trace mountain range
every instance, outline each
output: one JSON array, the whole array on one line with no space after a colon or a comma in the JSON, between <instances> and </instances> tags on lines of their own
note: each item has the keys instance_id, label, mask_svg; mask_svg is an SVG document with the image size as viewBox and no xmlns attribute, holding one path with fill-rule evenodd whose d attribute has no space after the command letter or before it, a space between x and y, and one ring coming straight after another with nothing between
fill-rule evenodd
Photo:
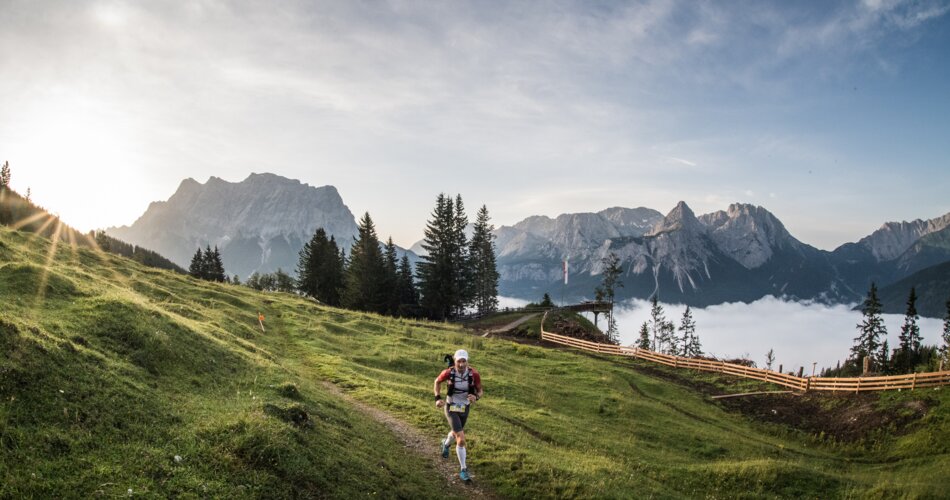
<instances>
[{"instance_id":1,"label":"mountain range","mask_svg":"<svg viewBox=\"0 0 950 500\"><path fill-rule=\"evenodd\" d=\"M927 278L932 267L950 261L950 214L930 220L887 223L866 237L828 252L798 241L772 213L760 206L733 203L727 209L697 216L683 201L665 215L651 208L612 207L595 213L562 214L554 218L533 215L511 226L501 226L495 232L501 295L537 300L544 292L565 300L589 299L600 280L601 259L612 252L619 256L624 270L618 298L647 298L657 292L662 301L702 306L733 301L753 301L766 295L827 303L854 303L862 300L872 280L882 287L910 277ZM107 229L107 234L157 251L186 268L196 249L208 245L220 247L227 271L245 278L253 272L294 271L300 249L318 227L322 227L347 249L358 231L355 218L334 186L315 187L273 174L254 174L235 184L212 176L204 185L187 178L167 201L154 202L133 225ZM418 242L405 252L415 262L422 246ZM563 259L569 260L569 285L563 286ZM922 297L922 303L943 304L947 297ZM893 304L885 302L887 312L903 312L903 303ZM937 282L928 286L929 294L947 293ZM922 314L941 317L943 310L921 309Z\"/></svg>"}]
</instances>

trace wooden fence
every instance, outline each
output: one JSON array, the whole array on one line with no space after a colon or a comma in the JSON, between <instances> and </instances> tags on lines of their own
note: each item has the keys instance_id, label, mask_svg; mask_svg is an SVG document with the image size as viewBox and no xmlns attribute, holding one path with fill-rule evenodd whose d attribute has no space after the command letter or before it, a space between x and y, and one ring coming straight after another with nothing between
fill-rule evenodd
<instances>
[{"instance_id":1,"label":"wooden fence","mask_svg":"<svg viewBox=\"0 0 950 500\"><path fill-rule=\"evenodd\" d=\"M704 371L724 373L750 379L759 380L802 391L810 390L856 392L901 389L913 389L950 385L950 371L944 371L893 376L839 378L823 377L799 377L769 370L704 359L687 358L659 353L644 349L591 342L544 331L542 320L541 339L547 341L592 352L634 357L677 368L687 368Z\"/></svg>"}]
</instances>

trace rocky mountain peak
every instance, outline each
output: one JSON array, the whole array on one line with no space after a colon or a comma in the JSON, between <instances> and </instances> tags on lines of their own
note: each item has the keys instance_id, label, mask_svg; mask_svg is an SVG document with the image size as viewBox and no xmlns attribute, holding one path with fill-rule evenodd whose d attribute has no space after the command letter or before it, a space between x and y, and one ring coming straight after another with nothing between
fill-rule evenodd
<instances>
[{"instance_id":1,"label":"rocky mountain peak","mask_svg":"<svg viewBox=\"0 0 950 500\"><path fill-rule=\"evenodd\" d=\"M693 212L684 201L680 201L647 235L650 236L656 236L662 233L677 231L684 231L692 233L700 233L705 232L705 226L698 220Z\"/></svg>"},{"instance_id":2,"label":"rocky mountain peak","mask_svg":"<svg viewBox=\"0 0 950 500\"><path fill-rule=\"evenodd\" d=\"M858 245L867 248L878 262L891 260L898 257L907 250L918 240L924 236L950 227L950 213L926 221L918 219L910 222L905 221L899 222L887 222L879 229L870 235L858 241Z\"/></svg>"},{"instance_id":3,"label":"rocky mountain peak","mask_svg":"<svg viewBox=\"0 0 950 500\"><path fill-rule=\"evenodd\" d=\"M789 234L782 223L770 212L762 207L749 204L734 203L729 206L727 211L719 211L701 216L699 220L709 228L711 238L722 251L748 269L757 268L769 260L776 249L791 246L797 247L801 244Z\"/></svg>"}]
</instances>

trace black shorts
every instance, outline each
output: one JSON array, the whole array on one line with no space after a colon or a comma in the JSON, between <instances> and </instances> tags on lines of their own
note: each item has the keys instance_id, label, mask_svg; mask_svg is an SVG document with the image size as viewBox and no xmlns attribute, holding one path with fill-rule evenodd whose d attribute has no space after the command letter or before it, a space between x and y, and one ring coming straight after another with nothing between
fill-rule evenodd
<instances>
[{"instance_id":1,"label":"black shorts","mask_svg":"<svg viewBox=\"0 0 950 500\"><path fill-rule=\"evenodd\" d=\"M459 432L463 431L471 406L470 404L465 406L465 412L450 412L448 402L443 406L444 412L453 432Z\"/></svg>"}]
</instances>

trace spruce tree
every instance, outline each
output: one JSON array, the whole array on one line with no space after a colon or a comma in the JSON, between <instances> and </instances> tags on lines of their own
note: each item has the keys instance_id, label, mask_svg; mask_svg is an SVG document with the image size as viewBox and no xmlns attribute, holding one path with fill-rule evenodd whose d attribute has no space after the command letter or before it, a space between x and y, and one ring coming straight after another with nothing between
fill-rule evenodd
<instances>
[{"instance_id":1,"label":"spruce tree","mask_svg":"<svg viewBox=\"0 0 950 500\"><path fill-rule=\"evenodd\" d=\"M887 339L885 338L881 344L880 348L874 356L875 365L877 366L880 373L888 374L892 372L891 368L893 361L891 360L889 344Z\"/></svg>"},{"instance_id":2,"label":"spruce tree","mask_svg":"<svg viewBox=\"0 0 950 500\"><path fill-rule=\"evenodd\" d=\"M649 350L651 346L650 343L650 330L648 322L644 322L641 327L639 333L639 338L637 343L637 347L641 349L645 349Z\"/></svg>"},{"instance_id":3,"label":"spruce tree","mask_svg":"<svg viewBox=\"0 0 950 500\"><path fill-rule=\"evenodd\" d=\"M386 302L385 307L386 314L394 315L397 313L400 302L398 268L398 259L396 247L390 236L384 246L383 255L384 272L382 279L383 294Z\"/></svg>"},{"instance_id":4,"label":"spruce tree","mask_svg":"<svg viewBox=\"0 0 950 500\"><path fill-rule=\"evenodd\" d=\"M191 261L189 268L189 274L193 277L199 279L204 279L205 270L204 272L205 260L202 251L199 246L196 252Z\"/></svg>"},{"instance_id":5,"label":"spruce tree","mask_svg":"<svg viewBox=\"0 0 950 500\"><path fill-rule=\"evenodd\" d=\"M296 271L297 275L297 288L303 295L315 298L323 302L319 297L320 267L321 261L326 258L325 252L327 252L329 241L323 228L317 228L310 240L305 244L298 255L298 262Z\"/></svg>"},{"instance_id":6,"label":"spruce tree","mask_svg":"<svg viewBox=\"0 0 950 500\"><path fill-rule=\"evenodd\" d=\"M0 167L0 189L10 189L11 173L8 161L5 161L2 167Z\"/></svg>"},{"instance_id":7,"label":"spruce tree","mask_svg":"<svg viewBox=\"0 0 950 500\"><path fill-rule=\"evenodd\" d=\"M487 208L484 204L477 213L472 237L469 248L473 304L479 313L485 313L497 310L498 302L498 288L499 274L497 270L494 243L494 226L490 224L490 220Z\"/></svg>"},{"instance_id":8,"label":"spruce tree","mask_svg":"<svg viewBox=\"0 0 950 500\"><path fill-rule=\"evenodd\" d=\"M382 282L384 278L384 264L383 257L373 221L367 211L359 222L358 235L351 249L349 263L345 273L343 299L343 304L346 308L381 313L385 311L386 299Z\"/></svg>"},{"instance_id":9,"label":"spruce tree","mask_svg":"<svg viewBox=\"0 0 950 500\"><path fill-rule=\"evenodd\" d=\"M226 273L220 252L217 246L213 248L212 257L212 268L209 274L209 279L218 282L224 282L226 277Z\"/></svg>"},{"instance_id":10,"label":"spruce tree","mask_svg":"<svg viewBox=\"0 0 950 500\"><path fill-rule=\"evenodd\" d=\"M607 336L613 342L617 341L618 333L613 311L616 289L624 287L620 277L622 270L619 257L615 253L611 252L601 259L602 273L602 280L600 285L595 290L595 295L599 301L603 301L610 304L610 312L608 316L608 323Z\"/></svg>"},{"instance_id":11,"label":"spruce tree","mask_svg":"<svg viewBox=\"0 0 950 500\"><path fill-rule=\"evenodd\" d=\"M231 283L235 285L240 285L242 284L240 278L238 274L234 274L232 278L231 279Z\"/></svg>"},{"instance_id":12,"label":"spruce tree","mask_svg":"<svg viewBox=\"0 0 950 500\"><path fill-rule=\"evenodd\" d=\"M457 242L454 236L455 226L455 214L453 200L441 192L437 198L435 208L426 224L422 246L426 253L417 265L418 287L420 294L420 304L429 318L441 320L449 318L456 310L457 300L455 275L456 271L455 252L452 246Z\"/></svg>"},{"instance_id":13,"label":"spruce tree","mask_svg":"<svg viewBox=\"0 0 950 500\"><path fill-rule=\"evenodd\" d=\"M689 306L687 306L682 318L679 330L682 334L680 341L680 348L678 354L685 357L694 357L700 355L698 339L695 334L696 324Z\"/></svg>"},{"instance_id":14,"label":"spruce tree","mask_svg":"<svg viewBox=\"0 0 950 500\"><path fill-rule=\"evenodd\" d=\"M333 237L327 238L324 228L318 228L309 242L305 244L299 255L297 271L297 289L302 293L328 305L339 306L343 277L343 267L340 252Z\"/></svg>"},{"instance_id":15,"label":"spruce tree","mask_svg":"<svg viewBox=\"0 0 950 500\"><path fill-rule=\"evenodd\" d=\"M659 353L663 348L664 344L668 342L667 333L667 321L662 307L658 301L658 295L654 294L651 298L651 309L650 318L647 323L653 338L652 343L652 350Z\"/></svg>"},{"instance_id":16,"label":"spruce tree","mask_svg":"<svg viewBox=\"0 0 950 500\"><path fill-rule=\"evenodd\" d=\"M274 289L279 292L292 293L295 291L295 283L294 279L280 268L278 268L274 275Z\"/></svg>"},{"instance_id":17,"label":"spruce tree","mask_svg":"<svg viewBox=\"0 0 950 500\"><path fill-rule=\"evenodd\" d=\"M946 305L946 314L944 319L942 335L943 345L941 346L941 350L945 363L950 363L950 300L947 300Z\"/></svg>"},{"instance_id":18,"label":"spruce tree","mask_svg":"<svg viewBox=\"0 0 950 500\"><path fill-rule=\"evenodd\" d=\"M863 358L873 356L878 353L882 338L886 339L887 332L881 316L882 306L878 297L876 285L872 281L867 297L862 305L863 321L855 326L859 331L859 336L854 339L855 343L851 349L851 355L849 361L855 366L859 368L863 366Z\"/></svg>"},{"instance_id":19,"label":"spruce tree","mask_svg":"<svg viewBox=\"0 0 950 500\"><path fill-rule=\"evenodd\" d=\"M407 255L404 254L399 264L398 270L397 289L399 300L399 305L398 314L402 316L415 315L418 302L418 293L415 286L412 266Z\"/></svg>"},{"instance_id":20,"label":"spruce tree","mask_svg":"<svg viewBox=\"0 0 950 500\"><path fill-rule=\"evenodd\" d=\"M457 193L454 208L452 233L454 241L452 245L454 268L454 279L455 283L453 292L455 313L456 316L463 314L466 307L472 304L474 294L473 273L466 230L468 223L468 219L464 209L463 201L461 195Z\"/></svg>"},{"instance_id":21,"label":"spruce tree","mask_svg":"<svg viewBox=\"0 0 950 500\"><path fill-rule=\"evenodd\" d=\"M900 343L894 361L895 366L900 373L908 373L912 372L918 361L921 342L921 338L918 324L919 316L916 309L916 292L914 287L912 287L908 299L904 322L899 337Z\"/></svg>"}]
</instances>

